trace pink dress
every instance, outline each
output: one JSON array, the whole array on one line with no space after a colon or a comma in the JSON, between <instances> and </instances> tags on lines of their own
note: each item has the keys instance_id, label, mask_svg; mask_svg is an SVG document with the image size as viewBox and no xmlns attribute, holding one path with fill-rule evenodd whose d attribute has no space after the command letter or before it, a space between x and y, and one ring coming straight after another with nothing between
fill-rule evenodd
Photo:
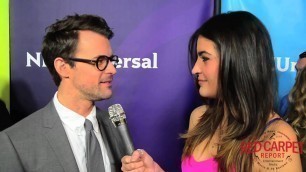
<instances>
[{"instance_id":1,"label":"pink dress","mask_svg":"<svg viewBox=\"0 0 306 172\"><path fill-rule=\"evenodd\" d=\"M218 165L217 161L213 158L210 158L206 160L198 162L195 160L193 156L189 156L191 157L186 157L183 161L181 166L182 170L182 172L218 172Z\"/></svg>"}]
</instances>

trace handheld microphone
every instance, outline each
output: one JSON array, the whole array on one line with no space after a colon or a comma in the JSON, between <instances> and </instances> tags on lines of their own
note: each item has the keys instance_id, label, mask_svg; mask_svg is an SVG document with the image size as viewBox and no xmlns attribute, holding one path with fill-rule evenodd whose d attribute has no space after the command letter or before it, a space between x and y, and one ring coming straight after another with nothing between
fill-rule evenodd
<instances>
[{"instance_id":1,"label":"handheld microphone","mask_svg":"<svg viewBox=\"0 0 306 172\"><path fill-rule=\"evenodd\" d=\"M108 108L109 116L110 114L110 119L116 128L118 129L119 133L123 140L123 144L125 148L126 154L130 155L133 153L134 149L134 147L128 130L126 122L126 116L124 111L121 105L119 104L114 104Z\"/></svg>"}]
</instances>

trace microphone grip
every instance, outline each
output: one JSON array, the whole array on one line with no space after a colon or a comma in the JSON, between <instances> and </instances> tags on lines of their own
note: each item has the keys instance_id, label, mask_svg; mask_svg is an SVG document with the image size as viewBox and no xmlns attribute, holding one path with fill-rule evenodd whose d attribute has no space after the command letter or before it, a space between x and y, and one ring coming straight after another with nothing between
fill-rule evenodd
<instances>
[{"instance_id":1,"label":"microphone grip","mask_svg":"<svg viewBox=\"0 0 306 172\"><path fill-rule=\"evenodd\" d=\"M123 140L123 144L125 149L125 154L128 155L132 155L132 154L135 149L128 130L127 125L123 124L117 127L119 131L119 133Z\"/></svg>"}]
</instances>

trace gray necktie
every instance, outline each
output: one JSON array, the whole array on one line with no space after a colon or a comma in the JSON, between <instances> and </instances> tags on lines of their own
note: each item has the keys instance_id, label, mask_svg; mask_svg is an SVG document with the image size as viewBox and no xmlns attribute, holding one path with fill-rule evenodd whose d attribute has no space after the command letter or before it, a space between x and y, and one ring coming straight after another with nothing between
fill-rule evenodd
<instances>
[{"instance_id":1,"label":"gray necktie","mask_svg":"<svg viewBox=\"0 0 306 172\"><path fill-rule=\"evenodd\" d=\"M85 125L84 123L86 134L86 150L87 168L87 172L103 172L105 171L104 166L102 154L100 145L95 135L91 121L87 119L85 119Z\"/></svg>"}]
</instances>

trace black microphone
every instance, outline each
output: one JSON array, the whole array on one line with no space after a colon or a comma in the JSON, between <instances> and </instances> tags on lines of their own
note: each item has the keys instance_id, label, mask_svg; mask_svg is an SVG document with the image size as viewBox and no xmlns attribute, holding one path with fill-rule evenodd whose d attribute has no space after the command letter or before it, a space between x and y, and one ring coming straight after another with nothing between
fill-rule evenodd
<instances>
[{"instance_id":1,"label":"black microphone","mask_svg":"<svg viewBox=\"0 0 306 172\"><path fill-rule=\"evenodd\" d=\"M130 155L133 153L134 149L134 147L130 136L129 131L127 127L126 116L124 111L121 105L119 104L115 104L111 106L108 109L110 117L110 119L116 128L118 129L119 133L123 140L123 144L125 149L125 153L128 155Z\"/></svg>"}]
</instances>

